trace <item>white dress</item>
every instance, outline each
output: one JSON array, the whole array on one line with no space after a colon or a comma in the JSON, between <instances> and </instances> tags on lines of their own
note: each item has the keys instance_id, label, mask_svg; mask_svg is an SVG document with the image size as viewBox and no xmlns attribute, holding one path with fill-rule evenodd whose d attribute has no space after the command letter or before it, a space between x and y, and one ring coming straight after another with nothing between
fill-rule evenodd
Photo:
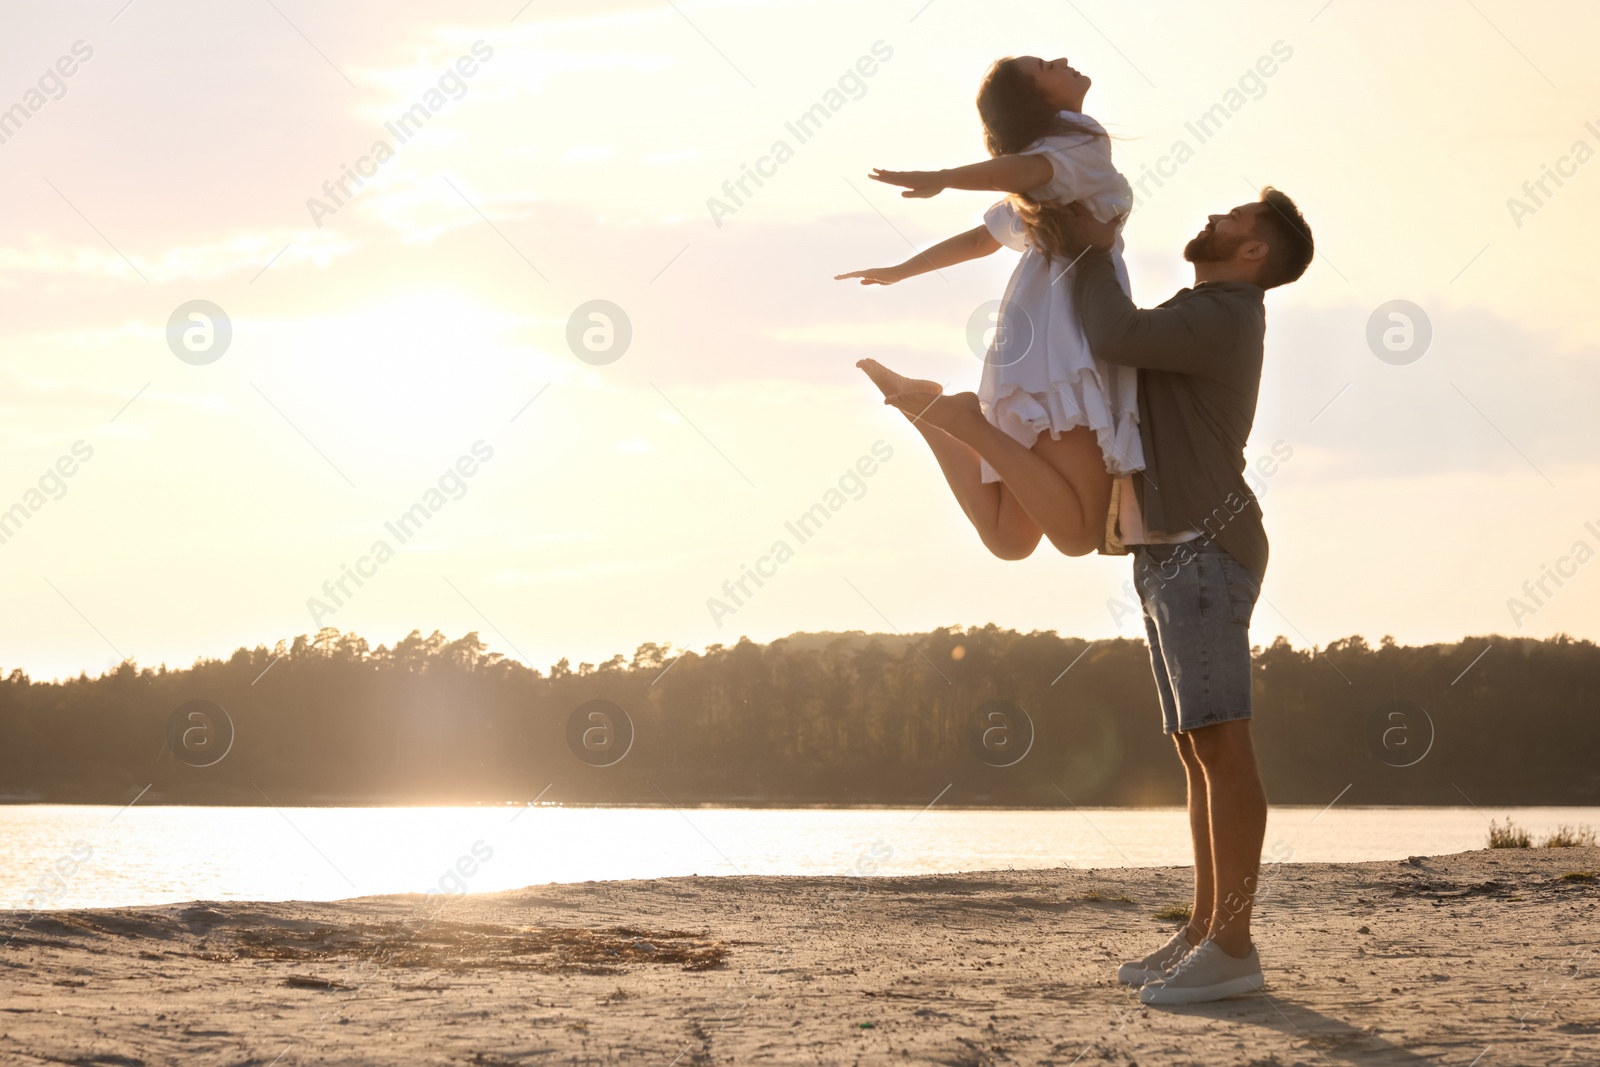
<instances>
[{"instance_id":1,"label":"white dress","mask_svg":"<svg viewBox=\"0 0 1600 1067\"><path fill-rule=\"evenodd\" d=\"M1030 449L1040 433L1048 431L1054 439L1068 429L1086 425L1095 431L1109 472L1119 476L1144 468L1138 425L1136 370L1103 363L1091 355L1073 300L1072 276L1059 277L1071 261L1058 256L1052 261L1032 246L1010 199L995 204L984 215L985 226L1002 245L1023 252L1002 299L994 337L987 349L978 396L987 420ZM1042 155L1052 166L1053 180L1027 194L1035 200L1063 203L1081 200L1095 217L1105 223L1130 211L1133 192L1125 177L1112 166L1109 139L1076 134L1045 137L1022 153ZM1120 227L1112 252L1116 276L1124 291L1130 292ZM1064 110L1062 117L1098 131L1103 129L1087 115ZM981 465L984 482L999 481L999 476L986 461Z\"/></svg>"}]
</instances>

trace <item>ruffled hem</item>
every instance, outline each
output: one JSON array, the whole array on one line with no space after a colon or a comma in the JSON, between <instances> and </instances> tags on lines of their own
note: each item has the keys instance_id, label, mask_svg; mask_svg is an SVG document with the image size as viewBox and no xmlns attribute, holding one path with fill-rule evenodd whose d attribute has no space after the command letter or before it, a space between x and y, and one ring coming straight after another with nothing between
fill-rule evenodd
<instances>
[{"instance_id":1,"label":"ruffled hem","mask_svg":"<svg viewBox=\"0 0 1600 1067\"><path fill-rule=\"evenodd\" d=\"M1025 251L1007 286L977 392L986 419L1025 447L1032 448L1040 433L1049 432L1053 438L1080 426L1094 430L1108 473L1118 476L1143 469L1145 459L1139 432L1136 370L1096 360L1084 335L1068 289L1056 284L1048 261L1034 249ZM998 349L1002 321L1020 333L1004 333L1024 349L1021 357L1000 359ZM1120 262L1120 239L1113 250L1119 283L1125 293L1129 289ZM987 483L1002 480L988 463L982 463L982 477ZM1003 213L997 205L985 222L1001 222Z\"/></svg>"},{"instance_id":2,"label":"ruffled hem","mask_svg":"<svg viewBox=\"0 0 1600 1067\"><path fill-rule=\"evenodd\" d=\"M989 422L1026 447L1031 448L1041 433L1048 432L1053 439L1076 427L1093 428L1109 474L1120 476L1144 469L1137 411L1113 411L1092 369L1086 368L1075 379L1056 383L1056 390L1046 393L1029 391L1018 385L1000 385L997 397L982 406ZM982 462L982 478L986 483L1002 480L986 460Z\"/></svg>"}]
</instances>

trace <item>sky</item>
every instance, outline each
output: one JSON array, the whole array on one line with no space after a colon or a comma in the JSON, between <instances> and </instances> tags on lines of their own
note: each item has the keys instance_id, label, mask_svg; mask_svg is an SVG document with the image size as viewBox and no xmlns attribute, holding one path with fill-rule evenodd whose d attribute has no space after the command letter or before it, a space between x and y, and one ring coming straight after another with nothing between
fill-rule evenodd
<instances>
[{"instance_id":1,"label":"sky","mask_svg":"<svg viewBox=\"0 0 1600 1067\"><path fill-rule=\"evenodd\" d=\"M1297 199L1316 233L1320 255L1301 282L1268 294L1267 364L1248 459L1282 458L1259 488L1273 555L1251 638L1320 645L1353 634L1417 643L1486 635L1600 635L1600 471L1595 457L1600 317L1591 247L1600 219L1600 74L1591 57L1600 11L1576 2L1527 7L1504 0L1173 3L769 0L649 2L105 1L42 5L11 16L0 51L0 514L0 668L55 678L133 661L174 666L334 625L386 644L412 631L472 632L532 666L600 661L649 641L695 649L804 631L900 631L991 623L1096 639L1143 634L1127 602L1125 557L991 559L955 507L920 439L853 367L865 355L918 375L976 386L968 322L1003 291L1014 252L878 289L832 281L842 271L888 264L975 224L994 197L969 191L910 201L864 177L871 167L942 168L984 158L973 96L985 67L1002 54L1064 56L1095 80L1084 108L1113 132L1116 163L1143 192L1125 232L1135 299L1155 305L1192 280L1179 250L1206 219L1275 184ZM731 615L707 604L782 539L793 552ZM833 491L844 501L804 544L785 527ZM1397 300L1414 328L1406 351L1375 345ZM820 101L831 117L802 140L788 127ZM1228 119L1203 142L1189 126L1219 103ZM747 166L768 176L730 197Z\"/></svg>"}]
</instances>

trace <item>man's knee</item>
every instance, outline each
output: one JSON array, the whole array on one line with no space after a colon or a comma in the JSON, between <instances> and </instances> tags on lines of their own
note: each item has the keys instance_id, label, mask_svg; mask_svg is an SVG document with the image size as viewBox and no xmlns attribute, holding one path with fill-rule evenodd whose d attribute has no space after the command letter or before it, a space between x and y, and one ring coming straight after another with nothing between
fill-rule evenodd
<instances>
[{"instance_id":1,"label":"man's knee","mask_svg":"<svg viewBox=\"0 0 1600 1067\"><path fill-rule=\"evenodd\" d=\"M1194 729L1183 734L1199 762L1203 765L1211 765L1242 758L1253 758L1248 719L1242 719Z\"/></svg>"},{"instance_id":2,"label":"man's knee","mask_svg":"<svg viewBox=\"0 0 1600 1067\"><path fill-rule=\"evenodd\" d=\"M1173 734L1172 737L1180 759L1186 768L1197 771L1201 769L1201 763L1195 748L1194 741L1191 733L1178 732Z\"/></svg>"}]
</instances>

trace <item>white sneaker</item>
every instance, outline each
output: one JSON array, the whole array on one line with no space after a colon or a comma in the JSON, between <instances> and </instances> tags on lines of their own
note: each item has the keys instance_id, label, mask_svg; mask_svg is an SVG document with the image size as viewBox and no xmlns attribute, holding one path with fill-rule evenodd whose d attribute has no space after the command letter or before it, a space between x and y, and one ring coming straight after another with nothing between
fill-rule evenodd
<instances>
[{"instance_id":1,"label":"white sneaker","mask_svg":"<svg viewBox=\"0 0 1600 1067\"><path fill-rule=\"evenodd\" d=\"M1124 963L1118 968L1117 977L1122 983L1137 987L1161 977L1194 950L1185 937L1184 930L1180 929L1165 945L1140 960Z\"/></svg>"},{"instance_id":2,"label":"white sneaker","mask_svg":"<svg viewBox=\"0 0 1600 1067\"><path fill-rule=\"evenodd\" d=\"M1260 990L1264 983L1259 957L1254 944L1245 958L1232 957L1208 938L1169 973L1147 983L1140 989L1139 1000L1146 1005L1182 1005L1220 1000Z\"/></svg>"}]
</instances>

